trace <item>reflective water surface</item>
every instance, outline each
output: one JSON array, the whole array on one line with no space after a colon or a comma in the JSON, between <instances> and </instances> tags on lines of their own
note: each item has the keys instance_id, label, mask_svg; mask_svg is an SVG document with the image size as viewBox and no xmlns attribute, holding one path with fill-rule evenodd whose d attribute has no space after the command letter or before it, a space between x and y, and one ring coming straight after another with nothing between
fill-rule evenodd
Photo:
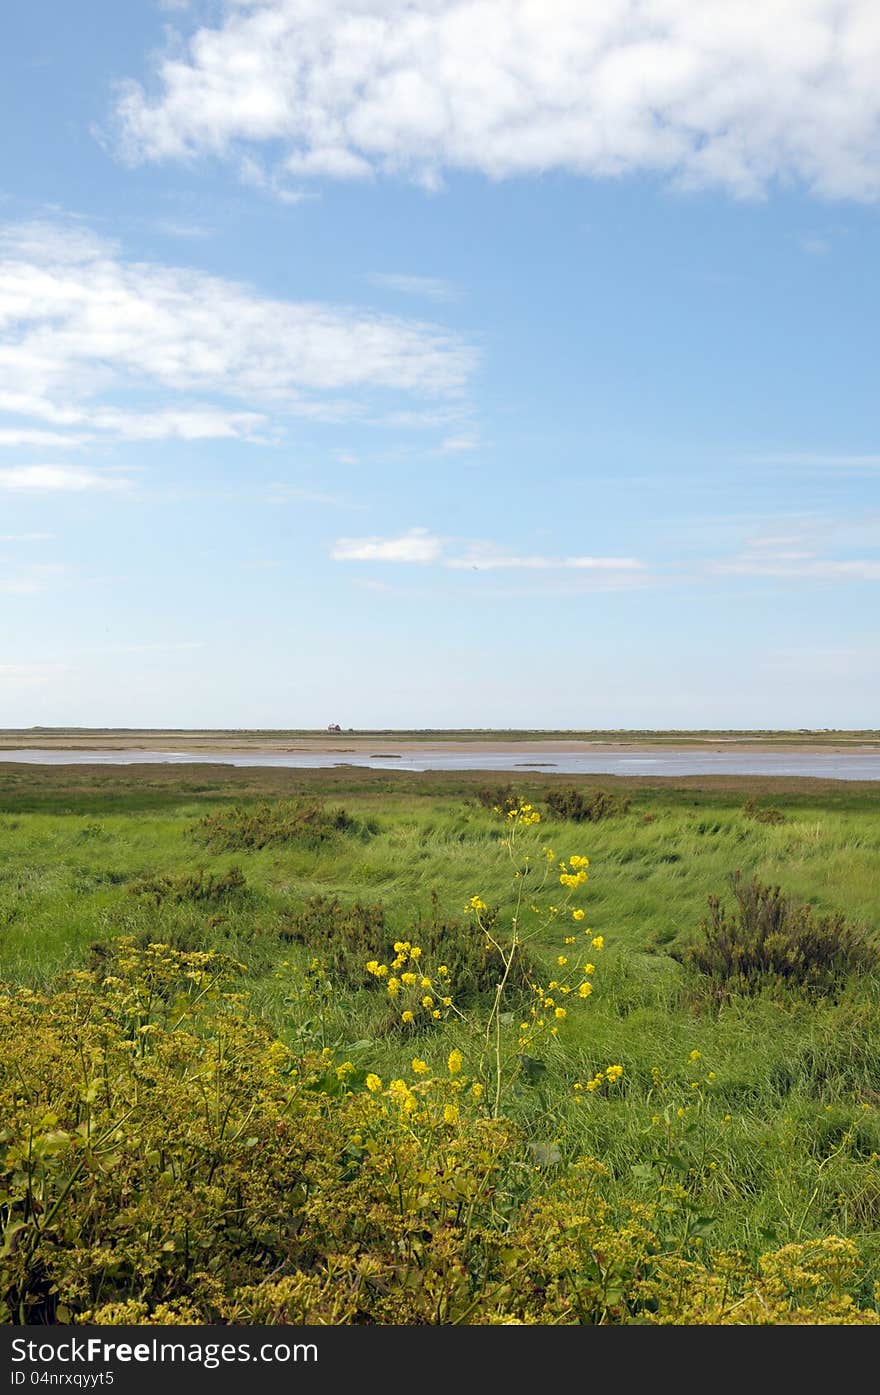
<instances>
[{"instance_id":1,"label":"reflective water surface","mask_svg":"<svg viewBox=\"0 0 880 1395\"><path fill-rule=\"evenodd\" d=\"M357 752L244 752L232 751L190 752L130 750L99 751L23 749L0 751L0 762L57 765L197 764L218 763L244 767L326 768L349 765L379 769L417 771L481 770L498 772L541 771L579 775L659 776L664 777L705 774L806 777L857 781L880 780L880 752L862 752L678 749L610 752L572 751L527 747L499 752L474 747L473 751L421 751L403 748L399 755L383 752L368 756Z\"/></svg>"}]
</instances>

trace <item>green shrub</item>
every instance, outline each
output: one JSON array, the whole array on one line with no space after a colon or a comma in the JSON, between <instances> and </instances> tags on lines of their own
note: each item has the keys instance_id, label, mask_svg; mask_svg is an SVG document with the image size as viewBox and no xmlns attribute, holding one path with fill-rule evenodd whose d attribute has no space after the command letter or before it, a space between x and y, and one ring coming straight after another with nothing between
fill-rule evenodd
<instances>
[{"instance_id":1,"label":"green shrub","mask_svg":"<svg viewBox=\"0 0 880 1395\"><path fill-rule=\"evenodd\" d=\"M282 939L308 948L331 974L350 987L380 987L375 977L366 971L367 961L387 954L391 935L382 905L356 902L346 907L336 898L319 895L310 898L301 909L285 918L279 932ZM503 969L500 952L491 944L484 930L491 932L499 914L497 908L487 908L483 915L484 929L480 929L472 919L445 915L436 891L432 893L430 913L414 920L406 933L407 940L419 946L430 960L447 965L449 981L457 1002L465 1004L493 992ZM528 993L533 975L533 964L524 949L518 954L506 987L516 1000Z\"/></svg>"},{"instance_id":2,"label":"green shrub","mask_svg":"<svg viewBox=\"0 0 880 1395\"><path fill-rule=\"evenodd\" d=\"M775 806L759 806L750 798L742 807L742 812L744 816L760 823L771 825L779 825L785 821L785 814Z\"/></svg>"},{"instance_id":3,"label":"green shrub","mask_svg":"<svg viewBox=\"0 0 880 1395\"><path fill-rule=\"evenodd\" d=\"M365 965L388 937L384 909L380 904L366 905L358 902L345 906L337 898L317 895L308 899L301 909L286 916L279 929L280 937L288 942L301 944L312 952L332 974L348 986L363 986L374 982L366 971Z\"/></svg>"},{"instance_id":4,"label":"green shrub","mask_svg":"<svg viewBox=\"0 0 880 1395\"><path fill-rule=\"evenodd\" d=\"M215 851L256 851L269 846L297 844L312 848L331 841L342 835L368 836L374 830L349 816L343 808L328 809L318 802L275 801L262 803L254 808L237 807L223 810L205 816L190 830L195 838Z\"/></svg>"},{"instance_id":5,"label":"green shrub","mask_svg":"<svg viewBox=\"0 0 880 1395\"><path fill-rule=\"evenodd\" d=\"M630 810L631 802L628 797L615 795L609 792L601 790L581 792L573 786L549 790L544 797L551 812L561 819L576 822L596 822L605 818L622 816Z\"/></svg>"},{"instance_id":6,"label":"green shrub","mask_svg":"<svg viewBox=\"0 0 880 1395\"><path fill-rule=\"evenodd\" d=\"M325 1052L295 1057L250 1012L238 988L236 966L209 954L179 955L159 943L142 952L119 942L109 974L77 972L52 993L0 991L0 1322L16 1324L486 1324L877 1324L878 1314L853 1300L863 1289L859 1254L853 1241L835 1236L788 1245L751 1261L741 1254L713 1253L667 1187L661 1205L630 1199L609 1202L601 1192L607 1168L591 1158L566 1166L558 1148L530 1149L512 1122L487 1117L483 1095L459 1052L438 1068L418 1059L404 1077L388 1081Z\"/></svg>"},{"instance_id":7,"label":"green shrub","mask_svg":"<svg viewBox=\"0 0 880 1395\"><path fill-rule=\"evenodd\" d=\"M244 891L247 883L241 868L235 864L224 873L209 873L202 869L191 873L143 875L128 885L129 894L152 900L157 908L164 902L178 903L191 902L217 904Z\"/></svg>"},{"instance_id":8,"label":"green shrub","mask_svg":"<svg viewBox=\"0 0 880 1395\"><path fill-rule=\"evenodd\" d=\"M435 890L431 896L431 912L415 921L408 935L423 947L430 957L447 965L457 1001L465 1005L493 992L503 971L501 954L484 932L493 933L499 916L499 907L488 907L482 913L482 930L472 918L449 916L443 912L438 894ZM528 996L534 978L535 966L525 946L521 946L514 960L507 982L507 991L515 1001Z\"/></svg>"},{"instance_id":9,"label":"green shrub","mask_svg":"<svg viewBox=\"0 0 880 1395\"><path fill-rule=\"evenodd\" d=\"M778 888L762 884L756 877L747 882L738 871L731 880L735 906L729 911L718 896L709 897L710 917L701 923L702 939L685 950L685 959L725 990L752 992L771 984L785 984L821 993L834 992L850 974L874 970L880 962L877 944L862 930L848 922L841 912L816 917L810 906L796 903Z\"/></svg>"},{"instance_id":10,"label":"green shrub","mask_svg":"<svg viewBox=\"0 0 880 1395\"><path fill-rule=\"evenodd\" d=\"M506 814L519 808L523 802L522 797L511 784L502 786L482 787L476 793L476 799L479 804L492 812Z\"/></svg>"}]
</instances>

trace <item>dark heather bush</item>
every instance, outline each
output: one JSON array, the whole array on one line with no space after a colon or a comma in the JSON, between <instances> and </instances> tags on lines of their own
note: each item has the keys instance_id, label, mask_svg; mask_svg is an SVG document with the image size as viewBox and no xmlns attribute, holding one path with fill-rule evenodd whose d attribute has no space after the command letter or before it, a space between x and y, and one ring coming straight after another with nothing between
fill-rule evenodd
<instances>
[{"instance_id":1,"label":"dark heather bush","mask_svg":"<svg viewBox=\"0 0 880 1395\"><path fill-rule=\"evenodd\" d=\"M785 822L785 816L782 811L774 806L757 806L751 798L743 806L742 813L747 817L764 824L777 825Z\"/></svg>"},{"instance_id":2,"label":"dark heather bush","mask_svg":"<svg viewBox=\"0 0 880 1395\"><path fill-rule=\"evenodd\" d=\"M596 822L604 818L620 816L628 812L631 802L627 796L618 796L603 790L581 792L575 786L549 790L545 796L548 807L557 817L575 822Z\"/></svg>"},{"instance_id":3,"label":"dark heather bush","mask_svg":"<svg viewBox=\"0 0 880 1395\"><path fill-rule=\"evenodd\" d=\"M130 894L153 900L157 907L164 902L180 903L186 901L216 904L245 889L246 879L240 867L232 866L224 873L209 873L201 869L192 873L144 875L131 883L128 888Z\"/></svg>"},{"instance_id":4,"label":"dark heather bush","mask_svg":"<svg viewBox=\"0 0 880 1395\"><path fill-rule=\"evenodd\" d=\"M524 802L522 798L512 785L492 787L481 787L476 794L476 798L480 805L494 812L506 813L516 810Z\"/></svg>"},{"instance_id":5,"label":"dark heather bush","mask_svg":"<svg viewBox=\"0 0 880 1395\"><path fill-rule=\"evenodd\" d=\"M217 851L242 850L252 851L290 843L314 846L330 841L342 834L359 833L364 836L370 831L347 814L343 808L328 809L318 803L301 803L290 801L265 802L253 808L237 807L207 815L190 830L198 840Z\"/></svg>"},{"instance_id":6,"label":"dark heather bush","mask_svg":"<svg viewBox=\"0 0 880 1395\"><path fill-rule=\"evenodd\" d=\"M444 915L438 894L434 890L431 897L431 912L414 923L407 937L421 945L432 960L446 964L457 1001L464 1003L493 992L503 972L502 957L487 938L485 929L494 935L499 913L498 907L490 907L481 914L484 931L469 917L461 918ZM525 948L521 947L515 957L507 983L507 991L516 997L527 994L534 972L534 966Z\"/></svg>"},{"instance_id":7,"label":"dark heather bush","mask_svg":"<svg viewBox=\"0 0 880 1395\"><path fill-rule=\"evenodd\" d=\"M287 917L280 929L280 938L305 946L344 982L353 986L372 985L376 982L366 971L365 964L383 950L388 937L384 909L381 904L365 905L357 902L346 907L336 898L317 895L310 898L301 909Z\"/></svg>"},{"instance_id":8,"label":"dark heather bush","mask_svg":"<svg viewBox=\"0 0 880 1395\"><path fill-rule=\"evenodd\" d=\"M684 952L686 960L723 987L745 992L756 991L771 983L791 985L821 993L831 992L840 987L849 974L875 969L880 959L877 943L838 912L817 917L809 905L798 904L776 887L762 884L756 877L747 882L738 871L731 880L735 906L729 910L716 895L709 898L710 917L701 924L702 939Z\"/></svg>"},{"instance_id":9,"label":"dark heather bush","mask_svg":"<svg viewBox=\"0 0 880 1395\"><path fill-rule=\"evenodd\" d=\"M304 906L286 919L279 932L283 939L306 946L334 974L351 986L380 987L377 979L366 971L365 964L373 958L384 959L396 934L388 927L383 906L357 903L346 906L335 898L318 895L309 899ZM471 1002L479 996L493 992L503 970L500 955L472 919L444 916L437 892L433 892L431 914L416 919L404 937L419 945L430 962L444 963L450 971L450 983L458 1003ZM506 986L513 995L526 992L532 976L533 966L524 950L519 951ZM498 916L497 908L490 908L481 916L486 930L492 931Z\"/></svg>"}]
</instances>

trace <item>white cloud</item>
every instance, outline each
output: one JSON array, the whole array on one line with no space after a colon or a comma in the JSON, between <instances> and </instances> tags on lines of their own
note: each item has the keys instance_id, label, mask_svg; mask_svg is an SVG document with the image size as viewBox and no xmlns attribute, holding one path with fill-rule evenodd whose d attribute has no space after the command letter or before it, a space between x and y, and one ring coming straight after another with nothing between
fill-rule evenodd
<instances>
[{"instance_id":1,"label":"white cloud","mask_svg":"<svg viewBox=\"0 0 880 1395\"><path fill-rule=\"evenodd\" d=\"M417 527L396 538L384 539L376 537L362 538L339 538L331 551L331 559L338 561L370 561L400 563L425 563L436 562L441 557L442 547L440 539L431 534L425 528Z\"/></svg>"},{"instance_id":2,"label":"white cloud","mask_svg":"<svg viewBox=\"0 0 880 1395\"><path fill-rule=\"evenodd\" d=\"M51 448L69 448L83 444L84 437L80 436L31 428L1 428L0 433L0 448L44 447Z\"/></svg>"},{"instance_id":3,"label":"white cloud","mask_svg":"<svg viewBox=\"0 0 880 1395\"><path fill-rule=\"evenodd\" d=\"M774 452L745 456L746 463L763 466L828 471L844 473L851 472L856 473L880 471L880 453L867 453L801 452Z\"/></svg>"},{"instance_id":4,"label":"white cloud","mask_svg":"<svg viewBox=\"0 0 880 1395\"><path fill-rule=\"evenodd\" d=\"M184 239L200 239L209 238L214 235L214 229L203 225L178 221L171 219L159 219L154 224L156 231L165 236Z\"/></svg>"},{"instance_id":5,"label":"white cloud","mask_svg":"<svg viewBox=\"0 0 880 1395\"><path fill-rule=\"evenodd\" d=\"M880 197L880 11L875 0L610 0L602 4L570 0L312 0L228 0L218 27L200 27L159 61L150 93L134 80L121 85L116 106L121 149L130 161L217 156L260 170L265 183L310 177L363 178L390 171L436 186L444 170L477 170L493 178L560 170L606 178L637 171L666 175L687 186L722 186L737 195L755 196L773 182L796 182L825 197L871 200ZM267 174L254 153L262 147L283 154Z\"/></svg>"},{"instance_id":6,"label":"white cloud","mask_svg":"<svg viewBox=\"0 0 880 1395\"><path fill-rule=\"evenodd\" d=\"M598 557L586 556L552 557L537 555L508 555L489 548L476 548L464 556L447 559L445 565L453 569L550 571L563 570L606 572L637 572L643 570L643 563L633 558Z\"/></svg>"},{"instance_id":7,"label":"white cloud","mask_svg":"<svg viewBox=\"0 0 880 1395\"><path fill-rule=\"evenodd\" d=\"M457 395L475 367L475 352L457 336L427 323L326 304L272 300L248 286L186 268L126 260L115 245L99 241L79 225L29 225L0 228L0 411L7 414L6 444L47 445L68 433L71 446L104 435L130 440L234 438L261 440L288 414L324 419L368 414L367 400L379 393L395 403L401 394L434 399Z\"/></svg>"},{"instance_id":8,"label":"white cloud","mask_svg":"<svg viewBox=\"0 0 880 1395\"><path fill-rule=\"evenodd\" d=\"M750 556L714 564L710 569L719 574L773 577L796 580L880 580L880 560L866 559L829 560L796 554L790 555L783 554L775 558L755 556Z\"/></svg>"},{"instance_id":9,"label":"white cloud","mask_svg":"<svg viewBox=\"0 0 880 1395\"><path fill-rule=\"evenodd\" d=\"M800 244L803 251L809 255L816 256L822 256L827 254L831 249L831 243L826 239L813 234L809 234L801 237Z\"/></svg>"},{"instance_id":10,"label":"white cloud","mask_svg":"<svg viewBox=\"0 0 880 1395\"><path fill-rule=\"evenodd\" d=\"M65 465L28 465L0 469L0 488L12 491L32 491L40 493L97 491L101 492L126 490L131 487L131 481L127 478L109 475Z\"/></svg>"},{"instance_id":11,"label":"white cloud","mask_svg":"<svg viewBox=\"0 0 880 1395\"><path fill-rule=\"evenodd\" d=\"M419 297L441 302L457 299L459 294L456 287L450 282L442 279L416 275L389 273L371 273L367 278L372 285L404 295Z\"/></svg>"},{"instance_id":12,"label":"white cloud","mask_svg":"<svg viewBox=\"0 0 880 1395\"><path fill-rule=\"evenodd\" d=\"M339 538L330 554L334 561L368 561L418 563L437 563L451 570L516 570L539 571L569 570L615 574L641 572L644 564L633 558L574 556L557 558L544 556L506 554L492 544L473 544L462 554L451 553L444 541L424 528L414 528L399 537L387 539L376 538Z\"/></svg>"},{"instance_id":13,"label":"white cloud","mask_svg":"<svg viewBox=\"0 0 880 1395\"><path fill-rule=\"evenodd\" d=\"M445 437L438 448L440 454L456 454L470 452L479 449L479 441L475 435L463 434Z\"/></svg>"}]
</instances>

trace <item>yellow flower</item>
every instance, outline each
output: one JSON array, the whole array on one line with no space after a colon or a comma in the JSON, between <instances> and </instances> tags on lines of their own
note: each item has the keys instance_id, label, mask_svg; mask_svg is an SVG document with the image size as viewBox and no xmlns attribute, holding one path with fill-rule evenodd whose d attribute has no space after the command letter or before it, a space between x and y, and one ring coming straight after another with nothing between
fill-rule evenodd
<instances>
[{"instance_id":1,"label":"yellow flower","mask_svg":"<svg viewBox=\"0 0 880 1395\"><path fill-rule=\"evenodd\" d=\"M557 957L557 963L559 966L563 966L567 965L568 961L566 956L561 955Z\"/></svg>"},{"instance_id":2,"label":"yellow flower","mask_svg":"<svg viewBox=\"0 0 880 1395\"><path fill-rule=\"evenodd\" d=\"M592 985L588 982L584 981L578 988L578 996L584 999L588 998L592 994L593 990Z\"/></svg>"},{"instance_id":3,"label":"yellow flower","mask_svg":"<svg viewBox=\"0 0 880 1395\"><path fill-rule=\"evenodd\" d=\"M463 1060L462 1053L457 1049L453 1049L450 1053L447 1062L449 1073L453 1075L458 1074L462 1068Z\"/></svg>"},{"instance_id":4,"label":"yellow flower","mask_svg":"<svg viewBox=\"0 0 880 1395\"><path fill-rule=\"evenodd\" d=\"M699 1050L692 1050L689 1056L689 1060L693 1061L697 1061L701 1059L701 1054Z\"/></svg>"},{"instance_id":5,"label":"yellow flower","mask_svg":"<svg viewBox=\"0 0 880 1395\"><path fill-rule=\"evenodd\" d=\"M600 935L595 937L591 941L591 946L595 949L600 950L604 948L604 937Z\"/></svg>"},{"instance_id":6,"label":"yellow flower","mask_svg":"<svg viewBox=\"0 0 880 1395\"><path fill-rule=\"evenodd\" d=\"M417 980L416 974L410 972L406 972L401 975L401 982L407 986L412 986L416 984Z\"/></svg>"},{"instance_id":7,"label":"yellow flower","mask_svg":"<svg viewBox=\"0 0 880 1395\"><path fill-rule=\"evenodd\" d=\"M589 976L595 972L595 965L589 962L583 966L583 972L585 976Z\"/></svg>"},{"instance_id":8,"label":"yellow flower","mask_svg":"<svg viewBox=\"0 0 880 1395\"><path fill-rule=\"evenodd\" d=\"M622 1065L612 1065L607 1068L605 1073L606 1077L609 1081L616 1081L624 1074Z\"/></svg>"},{"instance_id":9,"label":"yellow flower","mask_svg":"<svg viewBox=\"0 0 880 1395\"><path fill-rule=\"evenodd\" d=\"M457 1106L451 1104L447 1104L444 1109L444 1122L451 1125L457 1122L459 1116Z\"/></svg>"},{"instance_id":10,"label":"yellow flower","mask_svg":"<svg viewBox=\"0 0 880 1395\"><path fill-rule=\"evenodd\" d=\"M412 1070L416 1074L422 1075L429 1072L429 1067L426 1061L419 1058L414 1058L411 1063Z\"/></svg>"},{"instance_id":11,"label":"yellow flower","mask_svg":"<svg viewBox=\"0 0 880 1395\"><path fill-rule=\"evenodd\" d=\"M572 913L573 920L578 921L582 921L585 917L585 911L582 909L575 909Z\"/></svg>"},{"instance_id":12,"label":"yellow flower","mask_svg":"<svg viewBox=\"0 0 880 1395\"><path fill-rule=\"evenodd\" d=\"M437 971L439 975L445 977L449 975L449 968L444 964L440 964Z\"/></svg>"},{"instance_id":13,"label":"yellow flower","mask_svg":"<svg viewBox=\"0 0 880 1395\"><path fill-rule=\"evenodd\" d=\"M393 997L397 996L400 990L400 981L395 977L391 977L387 983L387 993Z\"/></svg>"},{"instance_id":14,"label":"yellow flower","mask_svg":"<svg viewBox=\"0 0 880 1395\"><path fill-rule=\"evenodd\" d=\"M368 1090L373 1093L380 1091L382 1087L382 1082L380 1077L375 1074L371 1073L366 1076L365 1084Z\"/></svg>"},{"instance_id":15,"label":"yellow flower","mask_svg":"<svg viewBox=\"0 0 880 1395\"><path fill-rule=\"evenodd\" d=\"M484 1092L484 1086L478 1082L473 1084L471 1092L474 1099L479 1100L482 1096Z\"/></svg>"},{"instance_id":16,"label":"yellow flower","mask_svg":"<svg viewBox=\"0 0 880 1395\"><path fill-rule=\"evenodd\" d=\"M417 960L421 957L422 953L421 947L417 946L412 946L410 949L410 956L413 960Z\"/></svg>"},{"instance_id":17,"label":"yellow flower","mask_svg":"<svg viewBox=\"0 0 880 1395\"><path fill-rule=\"evenodd\" d=\"M414 1016L413 1012L409 1010L405 1010L401 1015L401 1021L405 1024L411 1024L414 1020Z\"/></svg>"},{"instance_id":18,"label":"yellow flower","mask_svg":"<svg viewBox=\"0 0 880 1395\"><path fill-rule=\"evenodd\" d=\"M427 977L422 977L420 984L421 989L429 989L432 987L432 983L431 979Z\"/></svg>"},{"instance_id":19,"label":"yellow flower","mask_svg":"<svg viewBox=\"0 0 880 1395\"><path fill-rule=\"evenodd\" d=\"M559 879L560 884L570 889L575 889L587 880L587 873L583 870L576 873L561 873Z\"/></svg>"},{"instance_id":20,"label":"yellow flower","mask_svg":"<svg viewBox=\"0 0 880 1395\"><path fill-rule=\"evenodd\" d=\"M433 1008L434 1004L433 998L429 995L425 995L422 999L422 1005L425 1009L429 1009Z\"/></svg>"},{"instance_id":21,"label":"yellow flower","mask_svg":"<svg viewBox=\"0 0 880 1395\"><path fill-rule=\"evenodd\" d=\"M365 967L367 971L373 975L377 975L380 967L378 961L372 960L367 962Z\"/></svg>"},{"instance_id":22,"label":"yellow flower","mask_svg":"<svg viewBox=\"0 0 880 1395\"><path fill-rule=\"evenodd\" d=\"M564 1020L567 1016L567 1009L560 1007L556 1007L554 1015L557 1020Z\"/></svg>"},{"instance_id":23,"label":"yellow flower","mask_svg":"<svg viewBox=\"0 0 880 1395\"><path fill-rule=\"evenodd\" d=\"M441 1017L441 1013L439 1009L434 1009L431 1015L432 1019L439 1020Z\"/></svg>"}]
</instances>

